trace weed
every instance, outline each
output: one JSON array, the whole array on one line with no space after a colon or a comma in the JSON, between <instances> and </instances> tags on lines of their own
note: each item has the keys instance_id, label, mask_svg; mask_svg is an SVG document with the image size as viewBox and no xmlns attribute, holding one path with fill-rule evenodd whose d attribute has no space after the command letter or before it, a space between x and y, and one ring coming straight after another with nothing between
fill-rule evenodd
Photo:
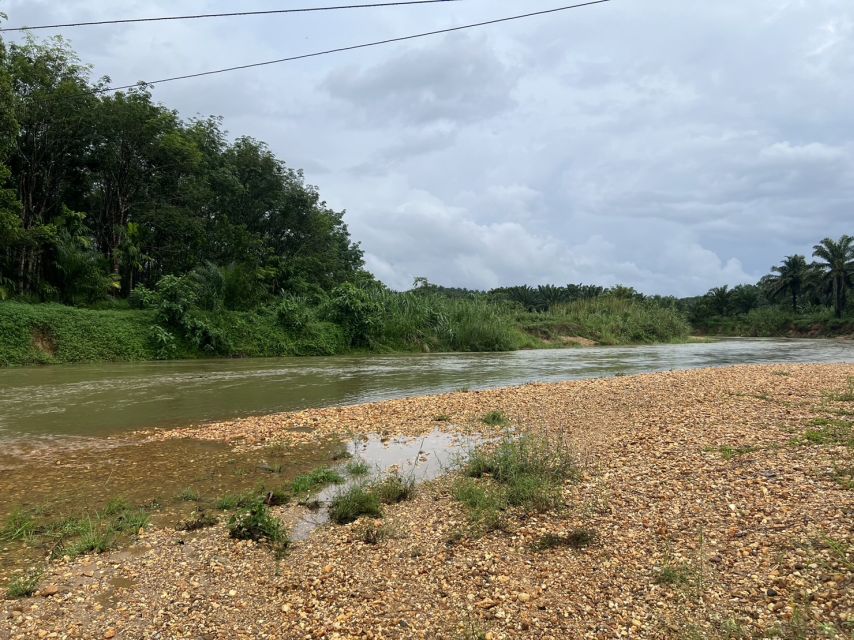
<instances>
[{"instance_id":1,"label":"weed","mask_svg":"<svg viewBox=\"0 0 854 640\"><path fill-rule=\"evenodd\" d=\"M333 497L329 507L329 515L331 520L338 524L345 524L353 522L362 516L381 517L380 497L364 485L355 485Z\"/></svg>"},{"instance_id":2,"label":"weed","mask_svg":"<svg viewBox=\"0 0 854 640\"><path fill-rule=\"evenodd\" d=\"M563 547L567 547L577 550L583 549L593 544L597 540L597 535L594 530L585 528L580 528L570 531L567 535L551 534L546 534L531 545L531 549L536 552L542 552L551 549Z\"/></svg>"},{"instance_id":3,"label":"weed","mask_svg":"<svg viewBox=\"0 0 854 640\"><path fill-rule=\"evenodd\" d=\"M114 498L107 504L103 512L105 515L110 516L116 515L131 509L131 505L125 500L121 498Z\"/></svg>"},{"instance_id":4,"label":"weed","mask_svg":"<svg viewBox=\"0 0 854 640\"><path fill-rule=\"evenodd\" d=\"M845 489L854 489L854 465L849 465L845 466L834 466L834 468L830 475L831 479Z\"/></svg>"},{"instance_id":5,"label":"weed","mask_svg":"<svg viewBox=\"0 0 854 640\"><path fill-rule=\"evenodd\" d=\"M728 461L740 456L749 454L760 450L760 447L745 445L747 446L735 447L725 445L717 448L718 449L712 449L719 452L724 460Z\"/></svg>"},{"instance_id":6,"label":"weed","mask_svg":"<svg viewBox=\"0 0 854 640\"><path fill-rule=\"evenodd\" d=\"M200 495L198 491L193 488L188 487L182 491L176 496L178 500L182 501L191 502L197 502L201 500Z\"/></svg>"},{"instance_id":7,"label":"weed","mask_svg":"<svg viewBox=\"0 0 854 640\"><path fill-rule=\"evenodd\" d=\"M488 532L505 529L505 524L503 513L507 507L506 497L500 488L480 483L468 478L458 480L452 488L453 496L467 507L469 511L469 520L472 526L478 531Z\"/></svg>"},{"instance_id":8,"label":"weed","mask_svg":"<svg viewBox=\"0 0 854 640\"><path fill-rule=\"evenodd\" d=\"M834 401L843 402L854 402L854 377L848 378L847 389L841 392L829 394L829 398Z\"/></svg>"},{"instance_id":9,"label":"weed","mask_svg":"<svg viewBox=\"0 0 854 640\"><path fill-rule=\"evenodd\" d=\"M791 374L789 372L780 370L776 370L771 372L772 374L773 375L781 377L790 377Z\"/></svg>"},{"instance_id":10,"label":"weed","mask_svg":"<svg viewBox=\"0 0 854 640\"><path fill-rule=\"evenodd\" d=\"M373 519L362 519L357 522L354 531L357 538L366 544L375 545L387 539L394 537L394 532L390 525L379 520Z\"/></svg>"},{"instance_id":11,"label":"weed","mask_svg":"<svg viewBox=\"0 0 854 640\"><path fill-rule=\"evenodd\" d=\"M289 493L282 489L275 489L267 490L262 487L259 491L258 495L266 506L279 506L287 504L291 497ZM244 497L244 501L248 503L252 501L252 496L248 497Z\"/></svg>"},{"instance_id":12,"label":"weed","mask_svg":"<svg viewBox=\"0 0 854 640\"><path fill-rule=\"evenodd\" d=\"M688 564L667 562L657 570L654 580L656 584L674 586L680 586L689 583L693 576L693 569Z\"/></svg>"},{"instance_id":13,"label":"weed","mask_svg":"<svg viewBox=\"0 0 854 640\"><path fill-rule=\"evenodd\" d=\"M287 534L279 520L271 515L268 508L261 502L257 502L248 509L231 517L228 524L229 534L231 538L242 540L267 541L278 547L285 547L290 543Z\"/></svg>"},{"instance_id":14,"label":"weed","mask_svg":"<svg viewBox=\"0 0 854 640\"><path fill-rule=\"evenodd\" d=\"M456 640L486 640L487 634L480 626L478 623L473 620L469 619L464 623L460 623L459 631L456 636Z\"/></svg>"},{"instance_id":15,"label":"weed","mask_svg":"<svg viewBox=\"0 0 854 640\"><path fill-rule=\"evenodd\" d=\"M349 475L353 477L361 477L367 475L370 471L370 467L364 460L358 459L354 459L346 465L346 470Z\"/></svg>"},{"instance_id":16,"label":"weed","mask_svg":"<svg viewBox=\"0 0 854 640\"><path fill-rule=\"evenodd\" d=\"M799 445L840 445L850 447L854 446L854 422L848 420L831 418L816 418L810 424L813 428L807 430L801 439L795 439L792 444Z\"/></svg>"},{"instance_id":17,"label":"weed","mask_svg":"<svg viewBox=\"0 0 854 640\"><path fill-rule=\"evenodd\" d=\"M34 536L37 529L35 521L30 513L21 509L17 509L11 513L0 530L0 541L8 541L25 540Z\"/></svg>"},{"instance_id":18,"label":"weed","mask_svg":"<svg viewBox=\"0 0 854 640\"><path fill-rule=\"evenodd\" d=\"M149 522L149 515L143 510L124 510L116 515L110 527L114 532L130 532L135 533L147 526Z\"/></svg>"},{"instance_id":19,"label":"weed","mask_svg":"<svg viewBox=\"0 0 854 640\"><path fill-rule=\"evenodd\" d=\"M343 484L345 480L337 471L330 469L317 469L309 473L299 476L293 482L291 487L293 492L297 494L305 494L331 484Z\"/></svg>"},{"instance_id":20,"label":"weed","mask_svg":"<svg viewBox=\"0 0 854 640\"><path fill-rule=\"evenodd\" d=\"M36 593L42 574L40 570L31 570L30 572L11 581L8 585L6 591L8 597L14 599L29 597Z\"/></svg>"},{"instance_id":21,"label":"weed","mask_svg":"<svg viewBox=\"0 0 854 640\"><path fill-rule=\"evenodd\" d=\"M451 422L451 418L449 415L445 414L439 414L435 416L434 416L433 420L437 422L442 422L446 423Z\"/></svg>"},{"instance_id":22,"label":"weed","mask_svg":"<svg viewBox=\"0 0 854 640\"><path fill-rule=\"evenodd\" d=\"M384 479L373 484L369 488L370 492L377 496L379 500L382 504L394 504L411 499L415 491L415 484L414 479L410 478L405 479L396 474L391 474Z\"/></svg>"},{"instance_id":23,"label":"weed","mask_svg":"<svg viewBox=\"0 0 854 640\"><path fill-rule=\"evenodd\" d=\"M350 459L353 455L349 450L346 445L342 443L337 446L332 452L330 458L333 461L339 461L343 460Z\"/></svg>"},{"instance_id":24,"label":"weed","mask_svg":"<svg viewBox=\"0 0 854 640\"><path fill-rule=\"evenodd\" d=\"M218 523L218 518L205 512L206 511L200 509L193 511L187 519L182 521L176 526L176 530L191 532L214 526Z\"/></svg>"},{"instance_id":25,"label":"weed","mask_svg":"<svg viewBox=\"0 0 854 640\"><path fill-rule=\"evenodd\" d=\"M500 427L508 426L510 421L501 411L491 411L483 416L481 420L484 424L491 426L502 426Z\"/></svg>"},{"instance_id":26,"label":"weed","mask_svg":"<svg viewBox=\"0 0 854 640\"><path fill-rule=\"evenodd\" d=\"M90 519L86 525L84 530L78 540L69 546L62 549L62 553L72 558L89 553L103 553L111 548L114 540L110 532L102 530L99 522L93 523Z\"/></svg>"},{"instance_id":27,"label":"weed","mask_svg":"<svg viewBox=\"0 0 854 640\"><path fill-rule=\"evenodd\" d=\"M282 442L275 442L266 447L267 453L273 457L281 457L287 454L289 450L288 446Z\"/></svg>"}]
</instances>

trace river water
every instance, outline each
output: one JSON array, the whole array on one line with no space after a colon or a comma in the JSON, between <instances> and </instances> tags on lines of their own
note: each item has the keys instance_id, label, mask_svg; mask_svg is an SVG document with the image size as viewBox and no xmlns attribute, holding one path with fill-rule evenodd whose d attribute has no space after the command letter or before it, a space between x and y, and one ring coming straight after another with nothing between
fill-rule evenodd
<instances>
[{"instance_id":1,"label":"river water","mask_svg":"<svg viewBox=\"0 0 854 640\"><path fill-rule=\"evenodd\" d=\"M87 437L119 434L137 429L169 426L315 407L377 401L405 396L433 394L466 388L473 389L518 385L533 381L550 382L613 375L738 364L854 362L854 342L838 340L733 339L702 343L617 347L599 347L478 354L431 354L379 355L301 358L189 361L51 366L0 370L0 440L50 439L54 436Z\"/></svg>"}]
</instances>

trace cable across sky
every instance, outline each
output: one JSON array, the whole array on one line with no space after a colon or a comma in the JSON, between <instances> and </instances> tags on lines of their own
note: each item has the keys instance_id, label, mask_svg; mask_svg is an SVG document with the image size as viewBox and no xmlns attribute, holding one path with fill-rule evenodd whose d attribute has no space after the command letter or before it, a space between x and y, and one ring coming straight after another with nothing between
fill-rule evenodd
<instances>
[{"instance_id":1,"label":"cable across sky","mask_svg":"<svg viewBox=\"0 0 854 640\"><path fill-rule=\"evenodd\" d=\"M0 32L10 32L94 26L188 20L234 17L242 17L266 15L303 13L390 7L433 4L453 2L459 2L463 0L401 0L397 1L360 4L334 5L328 6L250 11L186 15L120 19L64 23L44 25L0 28Z\"/></svg>"},{"instance_id":2,"label":"cable across sky","mask_svg":"<svg viewBox=\"0 0 854 640\"><path fill-rule=\"evenodd\" d=\"M592 0L587 2L495 19L410 35L336 48L272 60L229 67L148 81L141 81L133 84L103 88L95 91L95 93L106 93L138 87L201 77L266 66L361 49L459 31L555 13L609 2L612 0Z\"/></svg>"}]
</instances>

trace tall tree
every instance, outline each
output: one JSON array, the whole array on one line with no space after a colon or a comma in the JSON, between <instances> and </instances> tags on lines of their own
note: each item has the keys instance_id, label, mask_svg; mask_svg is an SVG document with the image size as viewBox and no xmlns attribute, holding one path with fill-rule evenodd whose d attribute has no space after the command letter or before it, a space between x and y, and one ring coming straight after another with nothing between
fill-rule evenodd
<instances>
[{"instance_id":1,"label":"tall tree","mask_svg":"<svg viewBox=\"0 0 854 640\"><path fill-rule=\"evenodd\" d=\"M800 255L792 255L786 257L779 266L774 266L770 269L773 273L765 277L762 282L772 299L787 293L791 295L792 310L797 311L799 297L804 288L809 276L810 268L804 256Z\"/></svg>"},{"instance_id":2,"label":"tall tree","mask_svg":"<svg viewBox=\"0 0 854 640\"><path fill-rule=\"evenodd\" d=\"M836 317L841 317L845 308L847 290L854 282L854 238L844 235L835 241L830 238L825 238L818 244L814 246L813 257L818 258L817 266L831 283L834 310Z\"/></svg>"}]
</instances>

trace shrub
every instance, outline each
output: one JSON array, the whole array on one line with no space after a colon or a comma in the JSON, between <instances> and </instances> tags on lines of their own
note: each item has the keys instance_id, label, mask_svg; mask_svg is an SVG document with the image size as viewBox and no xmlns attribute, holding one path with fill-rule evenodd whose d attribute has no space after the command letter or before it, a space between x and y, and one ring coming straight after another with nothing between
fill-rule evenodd
<instances>
[{"instance_id":1,"label":"shrub","mask_svg":"<svg viewBox=\"0 0 854 640\"><path fill-rule=\"evenodd\" d=\"M29 597L36 593L43 572L34 570L13 580L8 585L6 591L9 598L15 599Z\"/></svg>"},{"instance_id":2,"label":"shrub","mask_svg":"<svg viewBox=\"0 0 854 640\"><path fill-rule=\"evenodd\" d=\"M375 483L370 486L370 491L376 495L382 504L395 504L412 498L415 491L415 484L414 479L410 478L405 479L397 474L391 474L382 480Z\"/></svg>"},{"instance_id":3,"label":"shrub","mask_svg":"<svg viewBox=\"0 0 854 640\"><path fill-rule=\"evenodd\" d=\"M248 509L231 517L228 524L229 534L231 538L242 540L267 541L282 547L289 545L289 540L281 522L270 514L269 510L263 502L257 502Z\"/></svg>"}]
</instances>

